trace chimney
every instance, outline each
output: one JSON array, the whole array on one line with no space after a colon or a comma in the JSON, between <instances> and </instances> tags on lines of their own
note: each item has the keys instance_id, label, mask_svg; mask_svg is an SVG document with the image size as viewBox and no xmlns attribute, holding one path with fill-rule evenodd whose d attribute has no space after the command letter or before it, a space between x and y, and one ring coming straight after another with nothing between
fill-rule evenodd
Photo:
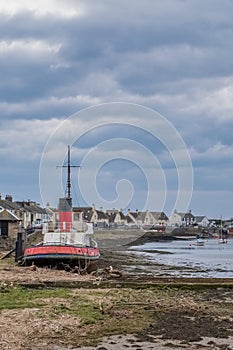
<instances>
[{"instance_id":1,"label":"chimney","mask_svg":"<svg viewBox=\"0 0 233 350\"><path fill-rule=\"evenodd\" d=\"M102 212L103 211L103 207L101 207L98 209Z\"/></svg>"},{"instance_id":2,"label":"chimney","mask_svg":"<svg viewBox=\"0 0 233 350\"><path fill-rule=\"evenodd\" d=\"M130 207L128 210L128 213L130 213Z\"/></svg>"},{"instance_id":3,"label":"chimney","mask_svg":"<svg viewBox=\"0 0 233 350\"><path fill-rule=\"evenodd\" d=\"M11 202L13 201L13 197L10 195L6 195L5 200L7 200Z\"/></svg>"}]
</instances>

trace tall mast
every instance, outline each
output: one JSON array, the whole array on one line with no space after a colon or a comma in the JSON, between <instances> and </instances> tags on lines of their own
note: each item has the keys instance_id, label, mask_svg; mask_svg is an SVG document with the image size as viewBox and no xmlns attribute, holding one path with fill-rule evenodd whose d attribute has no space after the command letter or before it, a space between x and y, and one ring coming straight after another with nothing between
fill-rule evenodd
<instances>
[{"instance_id":1,"label":"tall mast","mask_svg":"<svg viewBox=\"0 0 233 350\"><path fill-rule=\"evenodd\" d=\"M67 169L68 167L67 182L67 189L68 193L67 198L70 199L71 197L71 176L70 165L71 167L70 162L70 147L68 144L68 164Z\"/></svg>"},{"instance_id":2,"label":"tall mast","mask_svg":"<svg viewBox=\"0 0 233 350\"><path fill-rule=\"evenodd\" d=\"M71 200L71 168L78 168L81 166L75 165L71 165L70 148L69 144L68 147L68 152L67 165L56 166L58 167L67 168L67 195L66 199Z\"/></svg>"}]
</instances>

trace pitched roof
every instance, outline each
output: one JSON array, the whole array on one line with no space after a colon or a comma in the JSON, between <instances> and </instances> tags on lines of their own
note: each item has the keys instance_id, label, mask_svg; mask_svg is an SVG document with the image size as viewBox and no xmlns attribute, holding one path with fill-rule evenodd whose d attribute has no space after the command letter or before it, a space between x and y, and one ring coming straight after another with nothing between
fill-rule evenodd
<instances>
[{"instance_id":1,"label":"pitched roof","mask_svg":"<svg viewBox=\"0 0 233 350\"><path fill-rule=\"evenodd\" d=\"M57 208L47 207L46 206L45 210L47 214L56 213L58 212L58 209Z\"/></svg>"},{"instance_id":2,"label":"pitched roof","mask_svg":"<svg viewBox=\"0 0 233 350\"><path fill-rule=\"evenodd\" d=\"M126 220L126 217L122 211L119 211L119 214L121 218L121 220Z\"/></svg>"},{"instance_id":3,"label":"pitched roof","mask_svg":"<svg viewBox=\"0 0 233 350\"><path fill-rule=\"evenodd\" d=\"M118 213L114 213L110 214L107 214L109 219L109 222L114 222L115 218L117 214Z\"/></svg>"},{"instance_id":4,"label":"pitched roof","mask_svg":"<svg viewBox=\"0 0 233 350\"><path fill-rule=\"evenodd\" d=\"M98 219L108 219L107 213L106 215L103 211L99 210L96 210L97 216L98 214Z\"/></svg>"},{"instance_id":5,"label":"pitched roof","mask_svg":"<svg viewBox=\"0 0 233 350\"><path fill-rule=\"evenodd\" d=\"M110 209L106 210L106 214L109 215L111 215L118 212L118 210L114 208L112 209Z\"/></svg>"},{"instance_id":6,"label":"pitched roof","mask_svg":"<svg viewBox=\"0 0 233 350\"><path fill-rule=\"evenodd\" d=\"M137 212L139 211L135 212L130 212L129 214L133 216L135 219L139 216L141 212Z\"/></svg>"},{"instance_id":7,"label":"pitched roof","mask_svg":"<svg viewBox=\"0 0 233 350\"><path fill-rule=\"evenodd\" d=\"M46 209L40 207L40 205L35 202L29 201L17 201L16 203L22 208L20 209L24 209L28 211L29 212L33 213L46 214Z\"/></svg>"},{"instance_id":8,"label":"pitched roof","mask_svg":"<svg viewBox=\"0 0 233 350\"><path fill-rule=\"evenodd\" d=\"M190 218L194 219L195 218L193 214L189 212L187 213L177 212L177 214L181 216L182 219L190 219Z\"/></svg>"},{"instance_id":9,"label":"pitched roof","mask_svg":"<svg viewBox=\"0 0 233 350\"><path fill-rule=\"evenodd\" d=\"M92 207L85 207L87 208L83 208L82 213L83 211L83 220L88 221L90 221L92 217L93 213L93 211Z\"/></svg>"},{"instance_id":10,"label":"pitched roof","mask_svg":"<svg viewBox=\"0 0 233 350\"><path fill-rule=\"evenodd\" d=\"M128 223L134 223L133 219L128 215L126 215L127 224Z\"/></svg>"},{"instance_id":11,"label":"pitched roof","mask_svg":"<svg viewBox=\"0 0 233 350\"><path fill-rule=\"evenodd\" d=\"M205 218L207 217L205 216L195 216L195 218L196 222L200 222Z\"/></svg>"},{"instance_id":12,"label":"pitched roof","mask_svg":"<svg viewBox=\"0 0 233 350\"><path fill-rule=\"evenodd\" d=\"M109 222L114 222L116 218L117 215L120 215L120 219L123 220L127 220L126 216L120 211L110 214L107 215L107 216L109 220Z\"/></svg>"},{"instance_id":13,"label":"pitched roof","mask_svg":"<svg viewBox=\"0 0 233 350\"><path fill-rule=\"evenodd\" d=\"M15 215L8 210L6 209L1 208L3 209L0 209L0 221L9 221L13 222L20 221L20 219Z\"/></svg>"},{"instance_id":14,"label":"pitched roof","mask_svg":"<svg viewBox=\"0 0 233 350\"><path fill-rule=\"evenodd\" d=\"M140 213L137 218L137 219L142 221L143 222L144 222L147 212L140 212Z\"/></svg>"},{"instance_id":15,"label":"pitched roof","mask_svg":"<svg viewBox=\"0 0 233 350\"><path fill-rule=\"evenodd\" d=\"M158 220L168 220L168 219L167 215L163 212L156 212L152 211L154 212L150 212L155 219Z\"/></svg>"},{"instance_id":16,"label":"pitched roof","mask_svg":"<svg viewBox=\"0 0 233 350\"><path fill-rule=\"evenodd\" d=\"M0 199L0 206L3 208L10 210L20 210L20 206L16 203L5 199Z\"/></svg>"}]
</instances>

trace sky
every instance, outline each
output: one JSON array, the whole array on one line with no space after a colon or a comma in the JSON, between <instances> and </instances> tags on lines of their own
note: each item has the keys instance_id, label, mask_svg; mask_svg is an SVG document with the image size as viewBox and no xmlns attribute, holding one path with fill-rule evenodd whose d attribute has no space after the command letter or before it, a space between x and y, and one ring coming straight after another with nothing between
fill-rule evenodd
<instances>
[{"instance_id":1,"label":"sky","mask_svg":"<svg viewBox=\"0 0 233 350\"><path fill-rule=\"evenodd\" d=\"M67 144L71 145L72 163L82 167L72 169L72 194L75 205L96 205L105 209L118 208L136 210L163 210L169 215L175 210L191 210L196 215L205 215L210 218L232 218L233 179L233 44L233 2L229 0L130 0L126 1L100 0L39 0L34 3L28 0L0 0L0 192L3 197L12 193L14 200L34 200L45 205L48 200L55 207L58 196L65 191L66 168L56 168L56 165L66 165ZM54 185L56 176L61 185L60 191Z\"/></svg>"}]
</instances>

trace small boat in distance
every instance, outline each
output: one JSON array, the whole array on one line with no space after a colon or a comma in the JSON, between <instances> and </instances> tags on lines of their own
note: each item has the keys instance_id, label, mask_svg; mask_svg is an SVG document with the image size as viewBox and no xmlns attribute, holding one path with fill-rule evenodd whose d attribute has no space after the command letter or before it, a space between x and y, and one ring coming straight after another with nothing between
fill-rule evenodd
<instances>
[{"instance_id":1,"label":"small boat in distance","mask_svg":"<svg viewBox=\"0 0 233 350\"><path fill-rule=\"evenodd\" d=\"M59 217L58 228L52 232L48 232L48 228L46 231L46 224L43 230L44 237L41 243L34 245L22 247L22 253L20 258L22 265L29 265L34 264L38 266L53 266L60 267L68 265L74 267L90 272L97 269L98 261L100 256L97 242L93 238L93 224L80 221L73 223L73 219L72 200L70 194L70 148L68 145L68 165L66 166L68 169L68 181L67 179L68 196L59 199Z\"/></svg>"},{"instance_id":2,"label":"small boat in distance","mask_svg":"<svg viewBox=\"0 0 233 350\"><path fill-rule=\"evenodd\" d=\"M195 245L198 246L204 246L205 242L200 234L197 234L196 236L196 240Z\"/></svg>"},{"instance_id":3,"label":"small boat in distance","mask_svg":"<svg viewBox=\"0 0 233 350\"><path fill-rule=\"evenodd\" d=\"M203 239L199 238L197 238L196 243L195 241L194 245L199 246L204 246L205 243Z\"/></svg>"},{"instance_id":4,"label":"small boat in distance","mask_svg":"<svg viewBox=\"0 0 233 350\"><path fill-rule=\"evenodd\" d=\"M192 246L192 245L195 246L204 246L205 244L205 242L199 234L197 234L196 237L195 242L189 245Z\"/></svg>"}]
</instances>

